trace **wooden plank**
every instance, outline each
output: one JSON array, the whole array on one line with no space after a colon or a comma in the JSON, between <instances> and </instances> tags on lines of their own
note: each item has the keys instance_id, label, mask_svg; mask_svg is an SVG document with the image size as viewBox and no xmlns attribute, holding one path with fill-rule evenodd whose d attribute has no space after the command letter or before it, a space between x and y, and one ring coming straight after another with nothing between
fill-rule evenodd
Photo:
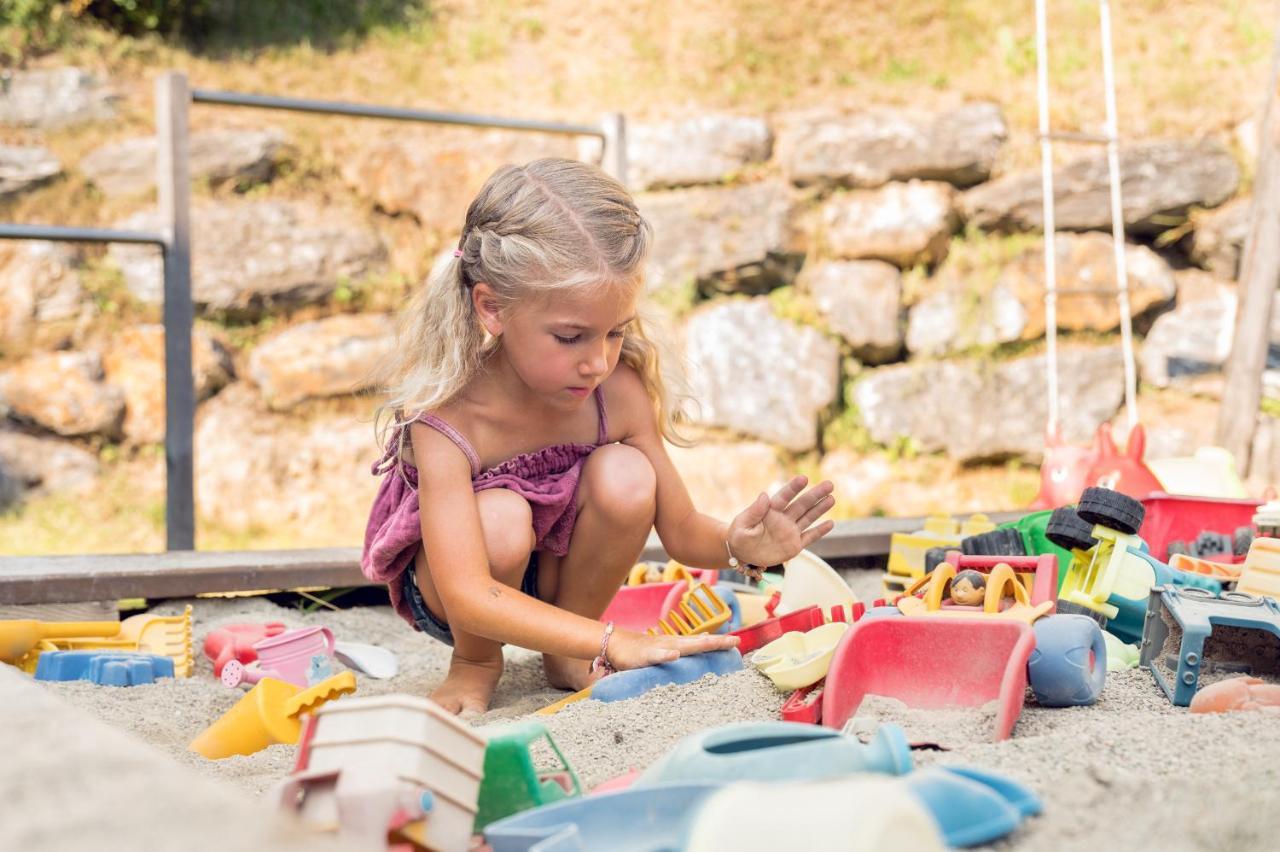
<instances>
[{"instance_id":1,"label":"wooden plank","mask_svg":"<svg viewBox=\"0 0 1280 852\"><path fill-rule=\"evenodd\" d=\"M19 605L0 605L0 621L9 620L33 620L53 622L84 621L94 622L119 619L118 601L104 601Z\"/></svg>"},{"instance_id":2,"label":"wooden plank","mask_svg":"<svg viewBox=\"0 0 1280 852\"><path fill-rule=\"evenodd\" d=\"M186 597L201 593L290 589L304 587L342 587L371 585L359 570L359 548L321 548L267 551L230 551L226 552L180 551L158 554L10 557L0 558L0 605L44 604L137 597L150 598ZM837 523L835 530L810 548L818 555L831 560L886 556L891 534L921 529L924 518L872 518ZM647 560L659 560L667 558L657 537L651 535L640 558ZM1016 520L1022 512L988 513L996 524Z\"/></svg>"},{"instance_id":3,"label":"wooden plank","mask_svg":"<svg viewBox=\"0 0 1280 852\"><path fill-rule=\"evenodd\" d=\"M1248 471L1261 400L1263 375L1268 352L1271 315L1275 291L1280 279L1280 169L1280 64L1280 35L1278 31L1274 45L1272 66L1261 132L1250 219L1241 262L1237 311L1232 349L1226 366L1224 391L1216 429L1216 443L1234 454L1239 471Z\"/></svg>"}]
</instances>

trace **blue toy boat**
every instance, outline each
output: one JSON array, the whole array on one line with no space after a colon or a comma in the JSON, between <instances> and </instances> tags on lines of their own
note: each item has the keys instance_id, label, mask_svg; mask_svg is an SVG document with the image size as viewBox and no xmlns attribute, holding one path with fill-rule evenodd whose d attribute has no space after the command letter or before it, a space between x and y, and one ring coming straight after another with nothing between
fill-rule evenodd
<instances>
[{"instance_id":1,"label":"blue toy boat","mask_svg":"<svg viewBox=\"0 0 1280 852\"><path fill-rule=\"evenodd\" d=\"M36 680L55 681L68 681L87 680L99 685L123 687L153 683L157 678L174 678L174 661L171 657L130 652L82 650L78 651L46 651L39 655L35 676Z\"/></svg>"},{"instance_id":2,"label":"blue toy boat","mask_svg":"<svg viewBox=\"0 0 1280 852\"><path fill-rule=\"evenodd\" d=\"M636 782L637 787L671 783L755 781L819 780L866 771L900 776L912 768L910 750L902 729L893 725L882 725L871 743L865 745L832 729L800 723L776 721L772 722L731 724L694 734L681 740L674 749L643 772Z\"/></svg>"},{"instance_id":3,"label":"blue toy boat","mask_svg":"<svg viewBox=\"0 0 1280 852\"><path fill-rule=\"evenodd\" d=\"M717 784L674 784L658 787L636 788L584 798L570 799L517 814L490 824L484 831L484 837L494 852L582 852L586 850L608 850L612 852L666 852L680 848L689 829L689 822L704 800L722 786Z\"/></svg>"},{"instance_id":4,"label":"blue toy boat","mask_svg":"<svg viewBox=\"0 0 1280 852\"><path fill-rule=\"evenodd\" d=\"M735 649L730 649L690 655L666 663L614 673L596 682L589 697L593 700L608 702L623 700L639 696L658 686L690 683L708 674L722 675L743 669L742 655Z\"/></svg>"}]
</instances>

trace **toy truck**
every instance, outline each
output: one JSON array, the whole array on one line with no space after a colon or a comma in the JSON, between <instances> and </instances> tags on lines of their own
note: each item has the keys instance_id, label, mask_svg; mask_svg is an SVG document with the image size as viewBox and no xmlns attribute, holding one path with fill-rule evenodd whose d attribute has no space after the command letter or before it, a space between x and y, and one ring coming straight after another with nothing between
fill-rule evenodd
<instances>
[{"instance_id":1,"label":"toy truck","mask_svg":"<svg viewBox=\"0 0 1280 852\"><path fill-rule=\"evenodd\" d=\"M946 515L929 516L921 530L909 533L893 533L890 540L890 554L883 582L886 593L890 595L898 594L926 573L926 554L930 549L958 547L962 539L992 530L995 526L985 514L974 514L961 524Z\"/></svg>"}]
</instances>

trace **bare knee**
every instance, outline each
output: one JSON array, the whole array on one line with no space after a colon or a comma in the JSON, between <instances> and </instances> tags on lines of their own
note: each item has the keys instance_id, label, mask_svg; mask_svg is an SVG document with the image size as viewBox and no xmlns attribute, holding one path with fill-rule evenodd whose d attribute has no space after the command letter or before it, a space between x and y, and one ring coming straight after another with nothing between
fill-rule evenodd
<instances>
[{"instance_id":1,"label":"bare knee","mask_svg":"<svg viewBox=\"0 0 1280 852\"><path fill-rule=\"evenodd\" d=\"M612 444L597 449L591 455L584 470L584 500L589 500L595 511L620 524L652 524L656 507L656 474L645 455L635 448L619 444Z\"/></svg>"},{"instance_id":2,"label":"bare knee","mask_svg":"<svg viewBox=\"0 0 1280 852\"><path fill-rule=\"evenodd\" d=\"M507 489L490 489L476 494L492 577L508 586L519 587L535 544L532 525L532 511L528 502L518 494Z\"/></svg>"}]
</instances>

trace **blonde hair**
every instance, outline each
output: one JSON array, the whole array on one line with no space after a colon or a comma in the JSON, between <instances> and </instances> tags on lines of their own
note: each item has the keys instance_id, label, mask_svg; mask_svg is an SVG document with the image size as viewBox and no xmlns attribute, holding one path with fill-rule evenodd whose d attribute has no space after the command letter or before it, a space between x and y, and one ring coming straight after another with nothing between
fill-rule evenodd
<instances>
[{"instance_id":1,"label":"blonde hair","mask_svg":"<svg viewBox=\"0 0 1280 852\"><path fill-rule=\"evenodd\" d=\"M598 168L575 160L544 158L521 166L502 166L490 176L468 209L457 255L438 265L399 318L395 349L381 371L381 384L388 397L374 416L380 444L385 445L385 429L446 404L473 380L487 356L501 344L501 339L487 336L473 310L471 287L479 281L489 285L504 311L525 299L611 287L643 288L642 266L650 246L652 231L623 185ZM676 426L685 417L664 384L658 350L638 317L625 331L619 361L636 370L654 405L661 434L674 444L689 445Z\"/></svg>"}]
</instances>

